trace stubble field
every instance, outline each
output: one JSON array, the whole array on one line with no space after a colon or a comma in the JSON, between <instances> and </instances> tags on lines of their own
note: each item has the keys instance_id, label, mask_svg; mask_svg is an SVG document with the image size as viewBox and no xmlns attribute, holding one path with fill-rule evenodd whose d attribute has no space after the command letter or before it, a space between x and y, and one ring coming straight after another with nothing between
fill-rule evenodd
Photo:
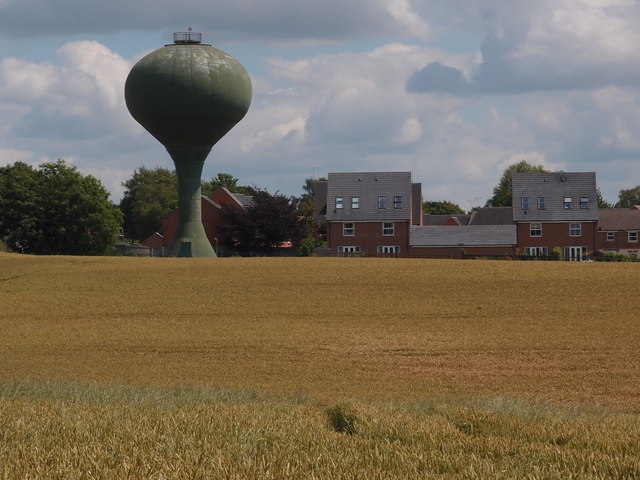
<instances>
[{"instance_id":1,"label":"stubble field","mask_svg":"<svg viewBox=\"0 0 640 480\"><path fill-rule=\"evenodd\" d=\"M0 478L32 478L49 471L48 478L286 478L571 478L638 478L640 471L636 445L640 438L640 335L637 264L296 258L158 259L20 256L0 253L0 427ZM358 427L353 435L336 432L326 413L335 406Z\"/></svg>"}]
</instances>

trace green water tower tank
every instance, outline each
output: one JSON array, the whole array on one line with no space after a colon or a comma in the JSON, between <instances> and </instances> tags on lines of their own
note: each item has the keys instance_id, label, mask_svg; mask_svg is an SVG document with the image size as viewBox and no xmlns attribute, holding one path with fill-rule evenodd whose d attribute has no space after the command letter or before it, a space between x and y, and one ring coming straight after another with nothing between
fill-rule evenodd
<instances>
[{"instance_id":1,"label":"green water tower tank","mask_svg":"<svg viewBox=\"0 0 640 480\"><path fill-rule=\"evenodd\" d=\"M190 30L174 34L174 43L154 51L143 58L132 68L125 83L125 100L131 115L160 142L164 145L174 162L178 178L179 208L179 221L177 230L168 251L168 256L212 257L216 255L206 236L201 219L201 178L204 162L212 148L225 134L245 116L251 102L252 90L250 78L247 72L239 62L224 52L201 42L201 34Z\"/></svg>"}]
</instances>

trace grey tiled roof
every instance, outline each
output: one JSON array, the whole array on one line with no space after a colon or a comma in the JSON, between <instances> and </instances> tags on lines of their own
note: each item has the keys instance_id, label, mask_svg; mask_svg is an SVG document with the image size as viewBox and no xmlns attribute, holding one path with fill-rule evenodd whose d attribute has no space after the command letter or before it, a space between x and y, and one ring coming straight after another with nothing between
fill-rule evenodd
<instances>
[{"instance_id":1,"label":"grey tiled roof","mask_svg":"<svg viewBox=\"0 0 640 480\"><path fill-rule=\"evenodd\" d=\"M327 221L372 221L395 220L411 220L411 198L412 188L410 172L352 172L348 173L328 173L327 200ZM382 209L378 208L378 196L386 196L386 208ZM398 196L402 198L401 208L394 208L394 196ZM352 197L359 197L359 208L352 209ZM341 197L343 202L343 209L336 208L336 197Z\"/></svg>"},{"instance_id":2,"label":"grey tiled roof","mask_svg":"<svg viewBox=\"0 0 640 480\"><path fill-rule=\"evenodd\" d=\"M516 234L516 225L475 225L453 226L435 226L411 227L410 232L410 246L431 246L435 247L452 246L497 246L514 245L517 243Z\"/></svg>"},{"instance_id":3,"label":"grey tiled roof","mask_svg":"<svg viewBox=\"0 0 640 480\"><path fill-rule=\"evenodd\" d=\"M640 209L632 208L626 209L603 209L599 210L598 229L604 231L637 230L640 230Z\"/></svg>"},{"instance_id":4,"label":"grey tiled roof","mask_svg":"<svg viewBox=\"0 0 640 480\"><path fill-rule=\"evenodd\" d=\"M477 209L473 212L468 223L470 225L508 225L513 223L513 213L511 207L485 207Z\"/></svg>"},{"instance_id":5,"label":"grey tiled roof","mask_svg":"<svg viewBox=\"0 0 640 480\"><path fill-rule=\"evenodd\" d=\"M245 208L251 206L251 205L253 201L253 197L249 195L234 193L230 192L233 197Z\"/></svg>"},{"instance_id":6,"label":"grey tiled roof","mask_svg":"<svg viewBox=\"0 0 640 480\"><path fill-rule=\"evenodd\" d=\"M543 221L594 221L598 219L596 176L594 172L571 172L537 173L514 173L512 178L513 218L516 222ZM538 197L545 197L546 209L538 209L537 201ZM572 198L572 209L565 209L563 203L564 197ZM528 197L529 207L526 211L521 208L521 197ZM580 197L586 197L588 200L586 209L580 208Z\"/></svg>"}]
</instances>

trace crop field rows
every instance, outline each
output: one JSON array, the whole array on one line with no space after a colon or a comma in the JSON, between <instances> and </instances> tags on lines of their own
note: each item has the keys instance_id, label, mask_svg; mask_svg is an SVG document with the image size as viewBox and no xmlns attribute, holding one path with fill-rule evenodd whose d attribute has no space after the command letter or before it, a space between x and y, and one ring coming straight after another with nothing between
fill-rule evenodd
<instances>
[{"instance_id":1,"label":"crop field rows","mask_svg":"<svg viewBox=\"0 0 640 480\"><path fill-rule=\"evenodd\" d=\"M298 258L160 259L20 256L0 253L0 432L0 478L33 478L50 468L51 478L250 478L528 478L566 478L573 472L576 478L638 478L640 463L633 447L640 439L640 361L637 286L640 273L636 264ZM326 413L334 405L347 405L357 420L354 435L336 433L329 426ZM58 445L46 459L37 455L48 443ZM128 448L123 436L140 439ZM182 423L179 429L171 428L168 421Z\"/></svg>"}]
</instances>

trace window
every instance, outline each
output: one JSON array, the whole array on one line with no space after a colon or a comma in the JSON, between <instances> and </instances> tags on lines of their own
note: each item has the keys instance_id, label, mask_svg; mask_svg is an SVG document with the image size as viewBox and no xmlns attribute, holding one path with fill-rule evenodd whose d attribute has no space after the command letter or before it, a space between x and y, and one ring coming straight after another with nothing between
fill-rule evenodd
<instances>
[{"instance_id":1,"label":"window","mask_svg":"<svg viewBox=\"0 0 640 480\"><path fill-rule=\"evenodd\" d=\"M394 196L394 209L401 209L402 207L402 196Z\"/></svg>"},{"instance_id":2,"label":"window","mask_svg":"<svg viewBox=\"0 0 640 480\"><path fill-rule=\"evenodd\" d=\"M335 208L338 209L343 209L343 197L336 197L335 202Z\"/></svg>"},{"instance_id":3,"label":"window","mask_svg":"<svg viewBox=\"0 0 640 480\"><path fill-rule=\"evenodd\" d=\"M392 222L384 222L383 225L383 235L386 236L393 236L395 232L394 231L394 223Z\"/></svg>"},{"instance_id":4,"label":"window","mask_svg":"<svg viewBox=\"0 0 640 480\"><path fill-rule=\"evenodd\" d=\"M581 236L581 224L579 223L570 223L569 226L569 235L573 237L577 237Z\"/></svg>"},{"instance_id":5,"label":"window","mask_svg":"<svg viewBox=\"0 0 640 480\"><path fill-rule=\"evenodd\" d=\"M637 231L635 232L628 232L628 242L630 243L634 243L638 242L638 233Z\"/></svg>"},{"instance_id":6,"label":"window","mask_svg":"<svg viewBox=\"0 0 640 480\"><path fill-rule=\"evenodd\" d=\"M528 210L529 208L529 197L527 196L523 196L525 197L521 197L521 209L524 210Z\"/></svg>"},{"instance_id":7,"label":"window","mask_svg":"<svg viewBox=\"0 0 640 480\"><path fill-rule=\"evenodd\" d=\"M587 209L589 208L588 203L588 197L580 197L580 209Z\"/></svg>"},{"instance_id":8,"label":"window","mask_svg":"<svg viewBox=\"0 0 640 480\"><path fill-rule=\"evenodd\" d=\"M349 223L343 223L343 236L354 236L355 234L355 224L351 222L347 222Z\"/></svg>"},{"instance_id":9,"label":"window","mask_svg":"<svg viewBox=\"0 0 640 480\"><path fill-rule=\"evenodd\" d=\"M533 223L531 224L530 225L530 237L541 237L542 235L542 225L539 223Z\"/></svg>"},{"instance_id":10,"label":"window","mask_svg":"<svg viewBox=\"0 0 640 480\"><path fill-rule=\"evenodd\" d=\"M358 246L339 246L338 249L338 254L342 255L347 256L352 253L359 253L360 251L360 247Z\"/></svg>"},{"instance_id":11,"label":"window","mask_svg":"<svg viewBox=\"0 0 640 480\"><path fill-rule=\"evenodd\" d=\"M547 256L548 254L548 248L546 247L525 247L525 254L527 255L539 257L540 256Z\"/></svg>"},{"instance_id":12,"label":"window","mask_svg":"<svg viewBox=\"0 0 640 480\"><path fill-rule=\"evenodd\" d=\"M587 252L587 246L572 246L570 247L565 247L564 252L564 257L565 261L583 261L588 259Z\"/></svg>"},{"instance_id":13,"label":"window","mask_svg":"<svg viewBox=\"0 0 640 480\"><path fill-rule=\"evenodd\" d=\"M564 209L565 209L569 210L572 209L572 198L570 197L564 197Z\"/></svg>"},{"instance_id":14,"label":"window","mask_svg":"<svg viewBox=\"0 0 640 480\"><path fill-rule=\"evenodd\" d=\"M386 209L386 196L378 196L378 209Z\"/></svg>"},{"instance_id":15,"label":"window","mask_svg":"<svg viewBox=\"0 0 640 480\"><path fill-rule=\"evenodd\" d=\"M607 232L607 236L606 240L609 241L614 241L615 239L615 232Z\"/></svg>"},{"instance_id":16,"label":"window","mask_svg":"<svg viewBox=\"0 0 640 480\"><path fill-rule=\"evenodd\" d=\"M377 253L380 254L399 254L400 252L400 246L378 246L377 249Z\"/></svg>"},{"instance_id":17,"label":"window","mask_svg":"<svg viewBox=\"0 0 640 480\"><path fill-rule=\"evenodd\" d=\"M537 205L539 210L545 210L546 208L546 201L544 196L541 196L537 198Z\"/></svg>"},{"instance_id":18,"label":"window","mask_svg":"<svg viewBox=\"0 0 640 480\"><path fill-rule=\"evenodd\" d=\"M354 209L359 209L360 201L360 200L359 196L354 196L352 197L351 208Z\"/></svg>"}]
</instances>

